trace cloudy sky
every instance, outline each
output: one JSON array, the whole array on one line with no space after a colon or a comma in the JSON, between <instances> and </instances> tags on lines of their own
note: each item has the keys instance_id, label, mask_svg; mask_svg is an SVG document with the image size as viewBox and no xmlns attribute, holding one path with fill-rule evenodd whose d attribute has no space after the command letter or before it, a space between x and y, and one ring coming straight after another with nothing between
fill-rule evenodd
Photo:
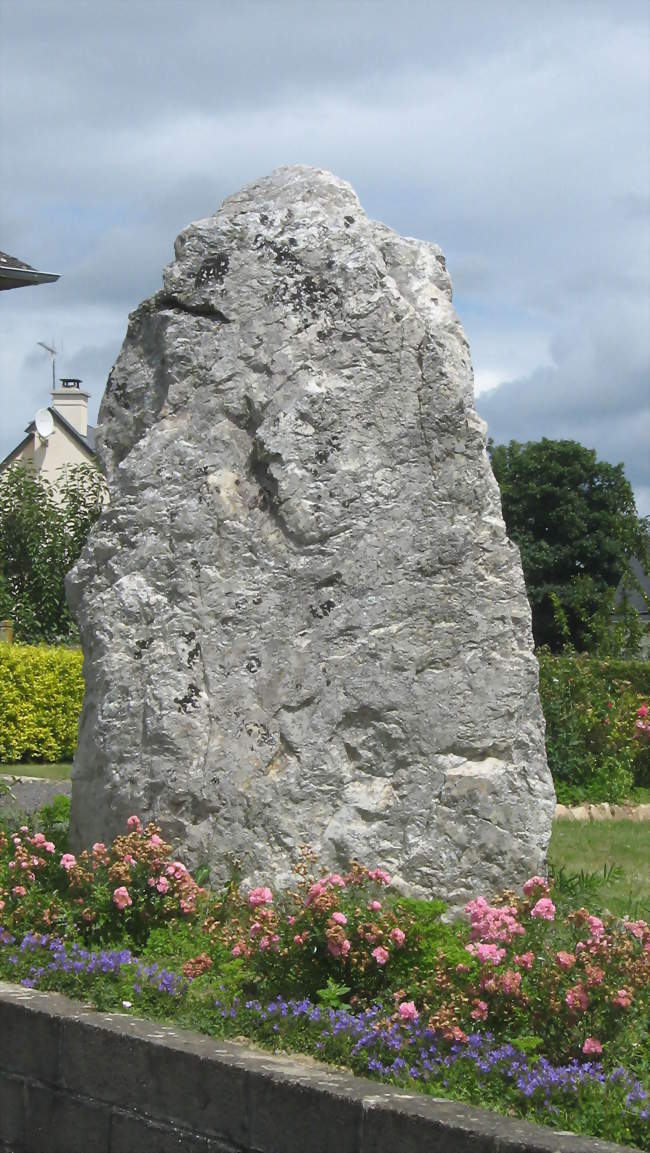
<instances>
[{"instance_id":1,"label":"cloudy sky","mask_svg":"<svg viewBox=\"0 0 650 1153\"><path fill-rule=\"evenodd\" d=\"M0 295L0 460L19 440L35 409L49 402L50 363L38 340L58 346L57 374L79 375L91 392L94 417L106 378L124 336L128 311L157 289L175 237L186 223L212 213L228 192L284 163L303 162L330 169L353 184L367 212L400 231L440 243L454 279L456 304L472 347L478 406L496 442L554 437L576 438L613 463L623 461L641 513L650 514L649 307L648 303L649 27L645 0L175 0L0 0L0 248L44 270L62 274L57 284Z\"/></svg>"}]
</instances>

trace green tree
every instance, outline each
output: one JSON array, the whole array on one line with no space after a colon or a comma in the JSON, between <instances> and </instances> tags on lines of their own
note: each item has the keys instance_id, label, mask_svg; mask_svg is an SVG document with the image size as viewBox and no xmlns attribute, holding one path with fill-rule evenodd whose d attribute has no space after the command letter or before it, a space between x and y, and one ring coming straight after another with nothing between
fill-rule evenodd
<instances>
[{"instance_id":1,"label":"green tree","mask_svg":"<svg viewBox=\"0 0 650 1153\"><path fill-rule=\"evenodd\" d=\"M13 620L16 639L32 643L70 639L76 631L65 600L64 578L79 556L91 528L102 509L106 489L104 480L95 467L85 465L66 468L55 490L46 480L24 466L13 465L0 476L0 617Z\"/></svg>"},{"instance_id":2,"label":"green tree","mask_svg":"<svg viewBox=\"0 0 650 1153\"><path fill-rule=\"evenodd\" d=\"M580 650L594 651L607 634L615 590L633 555L644 556L647 549L647 530L637 515L633 493L620 464L614 466L596 459L596 452L574 441L544 439L523 444L513 441L506 445L487 444L493 470L501 491L503 514L508 534L519 547L532 616L533 634L537 646L547 645L556 652L569 643Z\"/></svg>"}]
</instances>

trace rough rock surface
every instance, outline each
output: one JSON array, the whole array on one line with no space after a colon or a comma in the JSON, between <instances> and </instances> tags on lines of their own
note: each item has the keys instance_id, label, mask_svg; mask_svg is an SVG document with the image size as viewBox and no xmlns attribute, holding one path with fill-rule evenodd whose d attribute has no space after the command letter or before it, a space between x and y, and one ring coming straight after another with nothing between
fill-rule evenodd
<instances>
[{"instance_id":1,"label":"rough rock surface","mask_svg":"<svg viewBox=\"0 0 650 1153\"><path fill-rule=\"evenodd\" d=\"M100 410L100 454L112 501L69 581L69 598L81 628L87 688L73 779L72 825L77 844L109 839L132 812L158 820L194 860L211 860L216 879L224 879L238 859L246 879L286 880L297 845L307 842L330 867L351 859L386 867L412 892L446 894L452 901L517 882L542 867L555 799L546 762L529 616L518 552L506 539L498 493L485 451L484 425L474 412L470 350L451 303L451 283L440 250L367 219L350 185L321 170L289 166L229 197L215 216L193 224L179 236L161 291L134 312Z\"/></svg>"}]
</instances>

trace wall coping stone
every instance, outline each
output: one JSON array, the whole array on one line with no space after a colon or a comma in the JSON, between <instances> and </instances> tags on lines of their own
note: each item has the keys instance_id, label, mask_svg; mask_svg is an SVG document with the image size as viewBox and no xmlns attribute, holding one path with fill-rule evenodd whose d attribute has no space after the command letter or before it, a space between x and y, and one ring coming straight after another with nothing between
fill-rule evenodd
<instances>
[{"instance_id":1,"label":"wall coping stone","mask_svg":"<svg viewBox=\"0 0 650 1153\"><path fill-rule=\"evenodd\" d=\"M118 1013L99 1013L60 994L40 992L0 981L0 1149L12 1153L94 1153L207 1153L397 1153L625 1153L620 1145L548 1129L465 1104L406 1092L348 1074L308 1058L275 1054L237 1042L218 1040L179 1028Z\"/></svg>"}]
</instances>

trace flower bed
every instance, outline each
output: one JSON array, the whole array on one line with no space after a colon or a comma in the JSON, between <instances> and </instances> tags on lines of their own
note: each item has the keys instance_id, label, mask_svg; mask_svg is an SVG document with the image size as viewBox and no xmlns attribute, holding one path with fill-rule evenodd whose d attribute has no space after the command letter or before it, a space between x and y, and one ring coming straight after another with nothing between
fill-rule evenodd
<instances>
[{"instance_id":1,"label":"flower bed","mask_svg":"<svg viewBox=\"0 0 650 1153\"><path fill-rule=\"evenodd\" d=\"M466 905L467 922L453 926L442 921L443 903L408 900L392 892L387 872L353 863L345 873L318 875L308 853L297 862L295 888L281 895L264 885L243 891L234 880L223 892L213 893L173 857L159 830L132 817L124 835L77 856L67 852L64 814L52 809L34 824L0 833L0 975L30 987L53 989L92 1001L97 1008L129 1010L228 1037L244 1035L273 1047L311 1053L359 1073L430 1093L486 1105L537 1121L647 1148L650 929L643 920L619 920L572 906L540 877L530 878L521 894L507 893L490 901L480 896Z\"/></svg>"}]
</instances>

